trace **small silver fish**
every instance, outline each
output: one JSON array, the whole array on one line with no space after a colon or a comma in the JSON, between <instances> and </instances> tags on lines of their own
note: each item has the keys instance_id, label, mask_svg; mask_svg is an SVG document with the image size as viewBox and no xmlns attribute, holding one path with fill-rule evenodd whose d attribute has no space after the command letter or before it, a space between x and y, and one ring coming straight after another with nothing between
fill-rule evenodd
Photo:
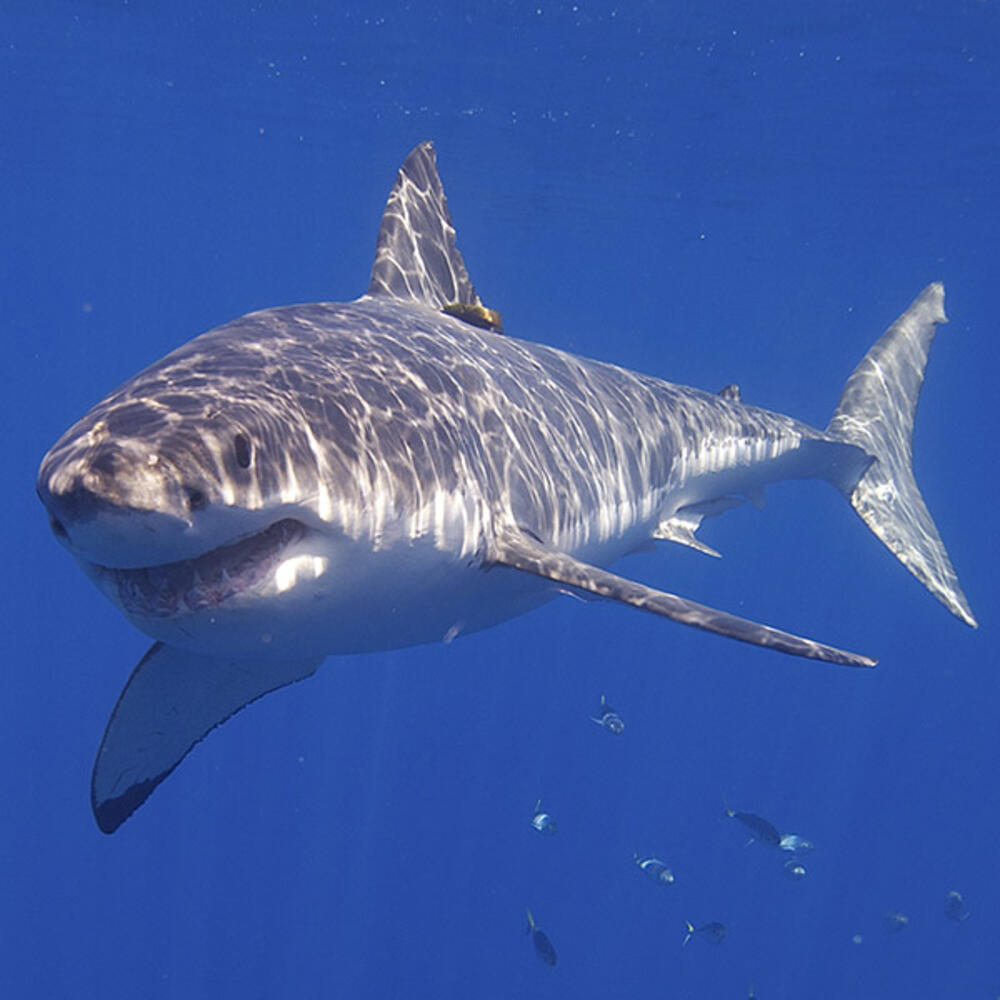
<instances>
[{"instance_id":1,"label":"small silver fish","mask_svg":"<svg viewBox=\"0 0 1000 1000\"><path fill-rule=\"evenodd\" d=\"M633 854L633 859L641 870L651 881L663 885L672 884L675 880L674 875L664 862L654 857L642 858L637 854Z\"/></svg>"},{"instance_id":2,"label":"small silver fish","mask_svg":"<svg viewBox=\"0 0 1000 1000\"><path fill-rule=\"evenodd\" d=\"M798 860L793 858L788 860L784 863L783 868L786 877L793 881L801 880L807 873L807 868Z\"/></svg>"},{"instance_id":3,"label":"small silver fish","mask_svg":"<svg viewBox=\"0 0 1000 1000\"><path fill-rule=\"evenodd\" d=\"M810 851L814 848L812 842L795 834L784 834L780 836L779 847L782 851L793 853L805 853Z\"/></svg>"},{"instance_id":4,"label":"small silver fish","mask_svg":"<svg viewBox=\"0 0 1000 1000\"><path fill-rule=\"evenodd\" d=\"M778 847L781 842L781 835L776 828L767 820L755 814L733 810L727 805L725 810L728 817L735 819L752 832L753 836L751 842L756 839L767 846Z\"/></svg>"},{"instance_id":5,"label":"small silver fish","mask_svg":"<svg viewBox=\"0 0 1000 1000\"><path fill-rule=\"evenodd\" d=\"M558 830L558 826L552 817L547 813L541 811L541 799L536 802L534 813L531 820L532 827L542 834L553 836Z\"/></svg>"},{"instance_id":6,"label":"small silver fish","mask_svg":"<svg viewBox=\"0 0 1000 1000\"><path fill-rule=\"evenodd\" d=\"M965 907L964 900L962 894L955 890L950 890L946 896L944 912L947 917L957 922L963 922L968 919L970 915L969 911Z\"/></svg>"},{"instance_id":7,"label":"small silver fish","mask_svg":"<svg viewBox=\"0 0 1000 1000\"><path fill-rule=\"evenodd\" d=\"M527 910L528 926L526 933L530 935L536 953L540 959L548 965L555 966L557 962L556 952L548 937L536 924L530 909Z\"/></svg>"},{"instance_id":8,"label":"small silver fish","mask_svg":"<svg viewBox=\"0 0 1000 1000\"><path fill-rule=\"evenodd\" d=\"M727 932L726 926L717 921L712 921L706 924L696 927L690 922L686 921L687 933L682 944L686 946L691 937L697 935L711 944L716 945L720 945L723 941Z\"/></svg>"},{"instance_id":9,"label":"small silver fish","mask_svg":"<svg viewBox=\"0 0 1000 1000\"><path fill-rule=\"evenodd\" d=\"M599 717L591 717L591 721L596 723L615 735L619 735L624 731L625 725L621 717L608 703L605 696L602 693L599 713Z\"/></svg>"},{"instance_id":10,"label":"small silver fish","mask_svg":"<svg viewBox=\"0 0 1000 1000\"><path fill-rule=\"evenodd\" d=\"M900 912L892 912L884 915L882 927L885 934L895 934L904 930L909 925L909 918L904 914Z\"/></svg>"}]
</instances>

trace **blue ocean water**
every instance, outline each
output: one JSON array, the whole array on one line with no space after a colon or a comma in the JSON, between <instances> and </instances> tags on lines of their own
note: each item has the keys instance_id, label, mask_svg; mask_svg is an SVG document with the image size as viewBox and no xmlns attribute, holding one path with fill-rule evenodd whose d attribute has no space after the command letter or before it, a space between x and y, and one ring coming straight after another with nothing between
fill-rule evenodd
<instances>
[{"instance_id":1,"label":"blue ocean water","mask_svg":"<svg viewBox=\"0 0 1000 1000\"><path fill-rule=\"evenodd\" d=\"M747 997L963 997L1000 993L997 750L995 538L997 346L993 298L1000 177L1000 16L995 2L771 3L195 4L13 2L0 9L0 186L4 460L4 658L1 993L10 997ZM148 644L91 585L53 538L32 489L39 459L55 438L105 392L188 338L244 312L280 303L351 299L365 290L383 200L408 149L433 138L462 249L478 290L512 334L710 390L736 380L747 400L824 427L850 369L928 281L945 281L949 319L933 348L914 438L915 472L982 627L974 633L946 614L826 485L790 483L702 528L721 562L672 545L622 561L619 572L700 601L881 658L876 671L852 671L740 646L615 606L565 601L452 644L328 661L314 678L261 700L214 732L116 835L98 832L87 801L92 756L119 690ZM723 800L815 842L800 882L723 811ZM525 933L527 906L559 952L554 969L539 962ZM633 852L664 858L677 881L655 886L633 865ZM627 726L618 738L590 723L604 693ZM686 921L727 925L725 942L683 941ZM960 890L972 916L959 924L943 914L946 892ZM529 824L538 797L560 826L543 838ZM885 934L882 918L895 911L910 918L903 932Z\"/></svg>"}]
</instances>

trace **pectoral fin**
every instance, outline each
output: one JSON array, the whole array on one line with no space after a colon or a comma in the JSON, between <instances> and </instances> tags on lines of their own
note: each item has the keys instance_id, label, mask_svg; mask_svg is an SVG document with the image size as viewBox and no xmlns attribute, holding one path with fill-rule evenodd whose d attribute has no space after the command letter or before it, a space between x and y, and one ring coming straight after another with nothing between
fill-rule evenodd
<instances>
[{"instance_id":1,"label":"pectoral fin","mask_svg":"<svg viewBox=\"0 0 1000 1000\"><path fill-rule=\"evenodd\" d=\"M654 613L681 623L751 644L767 647L790 654L850 666L874 666L877 661L744 619L629 580L581 561L547 546L522 529L511 527L500 530L491 561L550 580Z\"/></svg>"},{"instance_id":2,"label":"pectoral fin","mask_svg":"<svg viewBox=\"0 0 1000 1000\"><path fill-rule=\"evenodd\" d=\"M114 708L96 758L91 783L92 808L99 827L105 833L113 833L145 800L209 731L262 695L313 674L322 660L280 664L225 659L198 655L158 642L151 647L133 671Z\"/></svg>"}]
</instances>

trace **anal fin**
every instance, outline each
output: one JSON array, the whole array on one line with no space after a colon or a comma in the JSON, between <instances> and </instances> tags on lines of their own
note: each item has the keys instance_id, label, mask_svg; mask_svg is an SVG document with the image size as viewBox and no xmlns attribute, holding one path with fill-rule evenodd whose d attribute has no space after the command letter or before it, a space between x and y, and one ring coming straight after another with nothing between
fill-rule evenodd
<instances>
[{"instance_id":1,"label":"anal fin","mask_svg":"<svg viewBox=\"0 0 1000 1000\"><path fill-rule=\"evenodd\" d=\"M271 691L313 674L322 659L287 663L263 663L197 655L157 641L144 655L128 680L111 715L95 761L91 784L92 807L99 827L105 833L113 833L145 800L207 733L254 700Z\"/></svg>"},{"instance_id":2,"label":"anal fin","mask_svg":"<svg viewBox=\"0 0 1000 1000\"><path fill-rule=\"evenodd\" d=\"M877 661L711 608L675 595L654 589L578 560L567 554L551 548L518 527L509 527L501 530L495 540L492 561L546 579L656 614L675 621L747 643L777 650L788 654L850 666L874 666Z\"/></svg>"}]
</instances>

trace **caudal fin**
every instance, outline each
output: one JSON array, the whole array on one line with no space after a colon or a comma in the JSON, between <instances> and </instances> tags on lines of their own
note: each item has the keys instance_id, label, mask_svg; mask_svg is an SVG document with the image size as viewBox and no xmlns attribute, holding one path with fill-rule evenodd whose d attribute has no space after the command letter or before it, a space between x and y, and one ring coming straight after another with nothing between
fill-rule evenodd
<instances>
[{"instance_id":1,"label":"caudal fin","mask_svg":"<svg viewBox=\"0 0 1000 1000\"><path fill-rule=\"evenodd\" d=\"M912 471L912 433L928 352L938 324L946 322L943 284L937 282L928 286L872 347L848 379L827 433L864 450L875 459L858 478L838 484L862 519L918 580L955 615L972 627L977 625L946 551L917 486Z\"/></svg>"}]
</instances>

